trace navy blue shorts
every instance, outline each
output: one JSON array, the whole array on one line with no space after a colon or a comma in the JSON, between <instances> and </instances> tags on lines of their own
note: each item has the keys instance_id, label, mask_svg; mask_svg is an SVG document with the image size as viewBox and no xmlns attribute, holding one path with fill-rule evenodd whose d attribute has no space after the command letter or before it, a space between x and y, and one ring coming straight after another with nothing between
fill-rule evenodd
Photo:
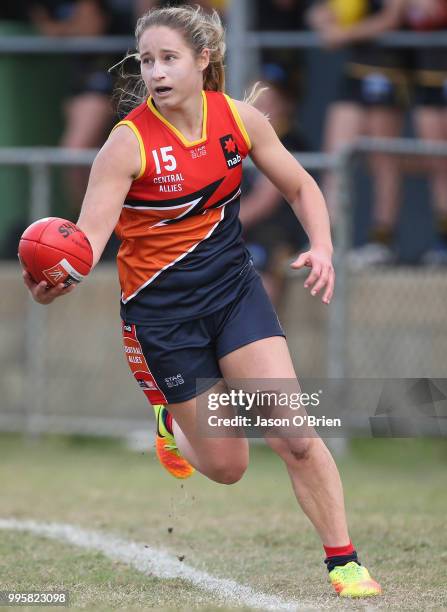
<instances>
[{"instance_id":1,"label":"navy blue shorts","mask_svg":"<svg viewBox=\"0 0 447 612\"><path fill-rule=\"evenodd\" d=\"M139 325L123 322L122 326L124 347L129 366L135 378L151 404L166 404L186 401L195 397L210 388L210 380L203 388L198 386L197 379L211 379L215 381L223 378L217 361L224 356L245 345L261 339L274 336L285 336L275 311L266 293L259 275L255 272L243 287L236 299L214 313L197 319L174 323Z\"/></svg>"}]
</instances>

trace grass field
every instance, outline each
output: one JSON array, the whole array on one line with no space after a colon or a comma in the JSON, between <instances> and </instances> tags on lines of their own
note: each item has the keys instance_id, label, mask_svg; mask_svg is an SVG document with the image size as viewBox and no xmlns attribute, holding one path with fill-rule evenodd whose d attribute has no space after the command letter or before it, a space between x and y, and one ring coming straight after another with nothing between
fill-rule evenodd
<instances>
[{"instance_id":1,"label":"grass field","mask_svg":"<svg viewBox=\"0 0 447 612\"><path fill-rule=\"evenodd\" d=\"M339 463L345 487L352 537L364 562L383 585L385 594L379 601L345 602L338 600L327 583L321 548L313 529L296 505L283 465L265 446L252 447L250 468L242 481L230 487L215 484L198 475L181 484L160 468L153 453L133 453L116 441L50 437L29 444L16 435L1 435L0 440L0 517L74 524L167 550L183 558L185 563L219 577L232 579L262 592L313 605L315 609L356 610L409 609L422 610L447 608L447 446L444 441L388 440L354 441L350 455ZM181 579L161 579L143 574L122 563L111 561L101 554L22 532L0 531L0 590L69 590L73 607L98 610L123 609L191 610L232 609L208 593Z\"/></svg>"}]
</instances>

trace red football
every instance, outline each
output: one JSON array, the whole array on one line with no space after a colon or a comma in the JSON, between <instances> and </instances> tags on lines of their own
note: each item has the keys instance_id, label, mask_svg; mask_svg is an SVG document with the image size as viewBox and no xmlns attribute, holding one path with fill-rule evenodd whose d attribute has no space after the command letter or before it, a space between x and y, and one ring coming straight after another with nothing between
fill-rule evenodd
<instances>
[{"instance_id":1,"label":"red football","mask_svg":"<svg viewBox=\"0 0 447 612\"><path fill-rule=\"evenodd\" d=\"M23 265L35 282L45 281L54 286L62 282L66 286L81 282L90 271L92 266L93 254L89 240L83 232L73 223L64 219L55 217L47 217L39 220L30 225L21 236L19 247L19 257Z\"/></svg>"}]
</instances>

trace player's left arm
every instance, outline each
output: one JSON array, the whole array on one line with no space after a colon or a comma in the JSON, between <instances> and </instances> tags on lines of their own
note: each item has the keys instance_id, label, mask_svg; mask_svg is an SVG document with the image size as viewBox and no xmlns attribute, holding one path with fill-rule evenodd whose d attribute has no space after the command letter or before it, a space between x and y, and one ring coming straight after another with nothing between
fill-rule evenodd
<instances>
[{"instance_id":1,"label":"player's left arm","mask_svg":"<svg viewBox=\"0 0 447 612\"><path fill-rule=\"evenodd\" d=\"M281 143L267 118L251 105L238 101L234 101L250 138L252 146L250 154L255 164L278 189L289 203L307 233L310 243L310 250L302 254L290 265L296 269L306 266L313 268L305 282L305 287L311 287L311 294L315 295L324 288L323 302L329 304L334 291L335 275L332 263L333 250L328 212L322 193L314 180Z\"/></svg>"}]
</instances>

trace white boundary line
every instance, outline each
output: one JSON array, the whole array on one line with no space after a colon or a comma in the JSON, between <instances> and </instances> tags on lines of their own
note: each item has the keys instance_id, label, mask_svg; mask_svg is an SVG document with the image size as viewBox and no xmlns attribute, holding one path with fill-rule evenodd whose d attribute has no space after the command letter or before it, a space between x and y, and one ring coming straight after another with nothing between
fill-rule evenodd
<instances>
[{"instance_id":1,"label":"white boundary line","mask_svg":"<svg viewBox=\"0 0 447 612\"><path fill-rule=\"evenodd\" d=\"M257 592L250 587L239 584L233 580L218 578L181 562L173 555L165 551L135 542L127 541L108 534L87 530L70 524L50 523L42 523L31 520L0 519L0 529L12 531L23 531L90 550L98 551L111 560L122 562L145 574L149 573L159 578L169 579L180 578L224 601L263 610L297 610L310 609L315 607L296 602L286 601L278 596Z\"/></svg>"}]
</instances>

